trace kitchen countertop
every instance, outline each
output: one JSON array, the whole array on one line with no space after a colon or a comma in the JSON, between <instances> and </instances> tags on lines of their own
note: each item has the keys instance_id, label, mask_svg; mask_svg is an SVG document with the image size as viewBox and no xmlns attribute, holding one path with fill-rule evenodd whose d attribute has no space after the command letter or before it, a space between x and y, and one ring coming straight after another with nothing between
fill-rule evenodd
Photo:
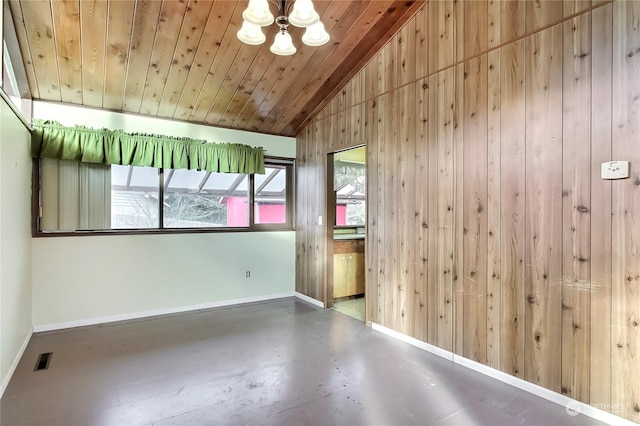
<instances>
[{"instance_id":1,"label":"kitchen countertop","mask_svg":"<svg viewBox=\"0 0 640 426\"><path fill-rule=\"evenodd\" d=\"M349 234L334 234L334 240L355 240L364 239L366 234L362 234L353 233Z\"/></svg>"}]
</instances>

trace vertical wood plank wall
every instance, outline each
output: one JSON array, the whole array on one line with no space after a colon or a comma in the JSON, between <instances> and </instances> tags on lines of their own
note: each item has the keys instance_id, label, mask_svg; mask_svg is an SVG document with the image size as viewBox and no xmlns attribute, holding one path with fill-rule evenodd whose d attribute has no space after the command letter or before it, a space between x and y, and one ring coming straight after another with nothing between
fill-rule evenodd
<instances>
[{"instance_id":1,"label":"vertical wood plank wall","mask_svg":"<svg viewBox=\"0 0 640 426\"><path fill-rule=\"evenodd\" d=\"M367 191L366 288L367 320L376 323L640 423L640 64L640 1L469 1L429 1L297 136L297 252L296 291L324 301L326 223L317 221L325 213L326 153L363 144L367 145ZM600 163L613 160L631 161L631 178L611 181L600 179Z\"/></svg>"}]
</instances>

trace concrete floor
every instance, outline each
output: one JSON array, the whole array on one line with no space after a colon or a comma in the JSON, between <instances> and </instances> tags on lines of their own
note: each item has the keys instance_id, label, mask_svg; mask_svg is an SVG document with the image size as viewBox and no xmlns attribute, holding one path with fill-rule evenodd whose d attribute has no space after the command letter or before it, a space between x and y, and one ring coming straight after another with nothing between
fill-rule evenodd
<instances>
[{"instance_id":1,"label":"concrete floor","mask_svg":"<svg viewBox=\"0 0 640 426\"><path fill-rule=\"evenodd\" d=\"M283 300L83 328L34 335L1 401L0 422L1 426L28 425L330 425L593 425L602 423L581 415L571 417L562 407L442 359L365 327L363 323L332 310L323 310L294 299ZM37 356L45 352L53 352L48 370L33 372Z\"/></svg>"}]
</instances>

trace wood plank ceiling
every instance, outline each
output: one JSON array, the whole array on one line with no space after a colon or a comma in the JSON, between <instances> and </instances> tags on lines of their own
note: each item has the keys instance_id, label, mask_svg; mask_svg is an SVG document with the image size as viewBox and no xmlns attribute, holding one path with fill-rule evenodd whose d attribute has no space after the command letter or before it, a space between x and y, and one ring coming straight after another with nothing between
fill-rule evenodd
<instances>
[{"instance_id":1,"label":"wood plank ceiling","mask_svg":"<svg viewBox=\"0 0 640 426\"><path fill-rule=\"evenodd\" d=\"M264 133L294 136L304 125L422 5L424 1L315 0L314 4L332 40L322 47L308 47L301 43L302 29L289 27L298 52L290 57L277 56L268 51L278 26L265 27L267 42L257 47L242 44L235 35L242 23L242 13L248 1L208 0L9 0L30 90L34 99L61 102Z\"/></svg>"}]
</instances>

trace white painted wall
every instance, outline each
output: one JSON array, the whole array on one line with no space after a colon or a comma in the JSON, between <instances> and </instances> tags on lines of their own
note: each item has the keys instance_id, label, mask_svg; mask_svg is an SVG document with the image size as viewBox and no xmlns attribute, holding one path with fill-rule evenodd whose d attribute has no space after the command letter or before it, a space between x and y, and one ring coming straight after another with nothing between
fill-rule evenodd
<instances>
[{"instance_id":1,"label":"white painted wall","mask_svg":"<svg viewBox=\"0 0 640 426\"><path fill-rule=\"evenodd\" d=\"M84 324L181 310L188 307L209 306L220 302L259 298L272 295L293 294L295 283L295 232L242 232L186 234L93 236L37 238L33 240L32 272L33 276L33 323L36 330ZM267 155L295 158L295 139L229 130L52 103L34 102L34 118L54 119L68 126L79 124L97 128L122 129L127 132L141 132L206 139L212 142L242 143L267 148ZM244 277L247 270L251 270L251 278Z\"/></svg>"},{"instance_id":2,"label":"white painted wall","mask_svg":"<svg viewBox=\"0 0 640 426\"><path fill-rule=\"evenodd\" d=\"M28 131L1 97L0 102L0 384L0 395L3 393L32 332L31 254L31 227L30 223L31 179L30 137Z\"/></svg>"},{"instance_id":3,"label":"white painted wall","mask_svg":"<svg viewBox=\"0 0 640 426\"><path fill-rule=\"evenodd\" d=\"M111 317L128 318L156 312L170 312L185 307L211 304L215 302L294 293L295 234L291 232L236 233L91 236L87 237L50 237L33 239L33 318L36 329L56 324L63 327L107 320ZM246 271L250 271L251 278L246 278Z\"/></svg>"}]
</instances>

